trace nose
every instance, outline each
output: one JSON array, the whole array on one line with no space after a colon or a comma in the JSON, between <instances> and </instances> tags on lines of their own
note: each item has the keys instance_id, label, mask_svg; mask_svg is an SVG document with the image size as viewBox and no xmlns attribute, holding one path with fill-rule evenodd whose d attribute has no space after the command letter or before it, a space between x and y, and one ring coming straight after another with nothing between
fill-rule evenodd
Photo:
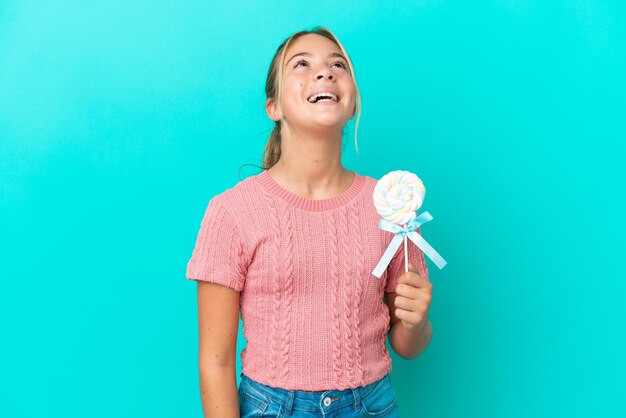
<instances>
[{"instance_id":1,"label":"nose","mask_svg":"<svg viewBox=\"0 0 626 418\"><path fill-rule=\"evenodd\" d=\"M316 77L318 80L323 78L328 75L328 79L333 80L334 78L334 76L330 70L329 68L323 67L323 68L319 70L316 76Z\"/></svg>"}]
</instances>

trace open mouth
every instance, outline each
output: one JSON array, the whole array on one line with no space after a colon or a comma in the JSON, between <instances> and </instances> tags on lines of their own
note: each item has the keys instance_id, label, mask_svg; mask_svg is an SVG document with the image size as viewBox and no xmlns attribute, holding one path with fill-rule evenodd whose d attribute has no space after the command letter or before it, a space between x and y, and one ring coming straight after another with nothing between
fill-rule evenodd
<instances>
[{"instance_id":1,"label":"open mouth","mask_svg":"<svg viewBox=\"0 0 626 418\"><path fill-rule=\"evenodd\" d=\"M307 100L311 103L332 102L338 102L339 100L338 96L335 94L331 92L320 92L315 94L314 94L307 98Z\"/></svg>"}]
</instances>

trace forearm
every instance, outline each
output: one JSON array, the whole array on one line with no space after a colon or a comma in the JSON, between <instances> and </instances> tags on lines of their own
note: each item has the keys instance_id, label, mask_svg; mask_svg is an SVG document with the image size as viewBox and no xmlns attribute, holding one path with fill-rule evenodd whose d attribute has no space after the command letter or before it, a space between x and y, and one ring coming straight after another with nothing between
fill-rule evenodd
<instances>
[{"instance_id":1,"label":"forearm","mask_svg":"<svg viewBox=\"0 0 626 418\"><path fill-rule=\"evenodd\" d=\"M205 418L236 418L240 417L236 371L234 366L217 366L213 367L205 367L200 370L200 385L202 405Z\"/></svg>"},{"instance_id":2,"label":"forearm","mask_svg":"<svg viewBox=\"0 0 626 418\"><path fill-rule=\"evenodd\" d=\"M408 360L415 358L424 351L430 342L432 335L432 325L430 320L426 319L423 326L415 330L415 332L409 331L402 325L402 321L396 322L389 334L390 344L393 349L399 356Z\"/></svg>"}]
</instances>

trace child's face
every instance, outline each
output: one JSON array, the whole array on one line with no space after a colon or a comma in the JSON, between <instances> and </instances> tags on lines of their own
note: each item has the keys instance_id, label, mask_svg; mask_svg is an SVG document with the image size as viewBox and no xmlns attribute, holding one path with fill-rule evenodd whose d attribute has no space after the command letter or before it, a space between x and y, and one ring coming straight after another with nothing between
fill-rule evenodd
<instances>
[{"instance_id":1,"label":"child's face","mask_svg":"<svg viewBox=\"0 0 626 418\"><path fill-rule=\"evenodd\" d=\"M307 34L295 40L286 52L283 70L282 99L281 109L276 109L275 105L268 105L268 113L274 121L284 115L287 124L296 129L334 128L339 130L353 117L355 110L355 88L347 62L338 46L328 39L320 35L314 34ZM329 91L335 94L337 100L308 100L311 96L320 91Z\"/></svg>"}]
</instances>

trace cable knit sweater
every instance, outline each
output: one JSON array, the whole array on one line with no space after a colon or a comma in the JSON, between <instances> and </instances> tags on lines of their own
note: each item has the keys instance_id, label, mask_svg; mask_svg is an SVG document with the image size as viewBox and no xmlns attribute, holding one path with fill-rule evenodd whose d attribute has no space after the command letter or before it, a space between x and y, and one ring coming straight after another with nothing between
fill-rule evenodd
<instances>
[{"instance_id":1,"label":"cable knit sweater","mask_svg":"<svg viewBox=\"0 0 626 418\"><path fill-rule=\"evenodd\" d=\"M192 254L187 266L187 279L213 282L240 291L240 309L247 346L240 353L243 373L262 384L285 389L313 391L342 390L366 385L380 379L393 368L385 341L390 325L389 310L383 300L383 292L395 292L399 277L404 273L404 245L400 246L380 279L371 274L393 237L392 233L378 229L379 218L372 200L376 179L356 173L352 185L341 194L322 200L304 198L285 189L276 182L266 170L259 174L249 177L211 199L206 209ZM409 241L408 249L409 261L418 268L420 275L429 277L422 251Z\"/></svg>"}]
</instances>

